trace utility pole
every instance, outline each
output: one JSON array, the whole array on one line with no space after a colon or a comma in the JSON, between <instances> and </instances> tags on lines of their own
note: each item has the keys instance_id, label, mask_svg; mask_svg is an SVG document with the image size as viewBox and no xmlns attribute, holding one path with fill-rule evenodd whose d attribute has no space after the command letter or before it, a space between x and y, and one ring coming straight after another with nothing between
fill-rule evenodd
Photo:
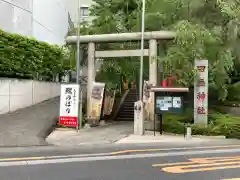
<instances>
[{"instance_id":1,"label":"utility pole","mask_svg":"<svg viewBox=\"0 0 240 180\"><path fill-rule=\"evenodd\" d=\"M143 99L143 68L144 52L144 39L145 23L145 0L142 0L142 10L141 25L141 50L140 65L140 81L139 85L140 83L139 90L139 100L142 101Z\"/></svg>"},{"instance_id":2,"label":"utility pole","mask_svg":"<svg viewBox=\"0 0 240 180\"><path fill-rule=\"evenodd\" d=\"M80 87L78 92L79 96L79 102L78 119L78 126L77 128L78 130L82 128L82 119L83 115L82 110L82 90L80 82L80 77L82 77L82 68L80 66L80 25L81 21L80 8L80 0L78 0L77 7L77 47L76 64L76 82L79 86Z\"/></svg>"}]
</instances>

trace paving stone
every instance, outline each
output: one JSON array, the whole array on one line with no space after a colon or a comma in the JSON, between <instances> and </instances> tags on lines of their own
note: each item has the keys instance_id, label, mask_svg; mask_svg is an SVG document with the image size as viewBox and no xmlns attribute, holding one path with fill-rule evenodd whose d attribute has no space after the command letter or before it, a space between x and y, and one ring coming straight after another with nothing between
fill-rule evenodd
<instances>
[{"instance_id":1,"label":"paving stone","mask_svg":"<svg viewBox=\"0 0 240 180\"><path fill-rule=\"evenodd\" d=\"M59 114L59 98L56 98L43 102L33 106L21 109L8 114L0 115L0 146L10 147L19 146L34 146L47 145L45 138L50 132L49 132L52 128L53 124L55 124L58 118Z\"/></svg>"}]
</instances>

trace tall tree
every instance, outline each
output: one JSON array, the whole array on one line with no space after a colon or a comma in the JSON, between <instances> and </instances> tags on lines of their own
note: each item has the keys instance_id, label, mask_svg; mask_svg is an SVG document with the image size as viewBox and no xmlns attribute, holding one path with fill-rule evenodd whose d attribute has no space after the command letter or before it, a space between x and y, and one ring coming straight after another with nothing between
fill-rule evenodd
<instances>
[{"instance_id":1,"label":"tall tree","mask_svg":"<svg viewBox=\"0 0 240 180\"><path fill-rule=\"evenodd\" d=\"M146 26L146 31L169 30L177 32L177 36L172 42L165 42L165 57L158 60L164 64L165 72L170 72L178 77L178 83L187 86L192 86L193 80L195 73L193 65L195 59L209 59L209 85L219 93L219 99L224 100L227 96L227 86L230 82L230 78L233 73L238 74L237 67L240 67L239 35L240 19L240 6L238 0L160 0L146 0L146 16L145 20ZM135 32L140 31L141 13L141 0L94 0L95 4L91 8L91 15L96 16L89 28L89 34L99 34L129 32ZM119 69L131 72L133 69L126 67L138 67L137 59L129 59L128 64L119 61L111 61L105 62L105 67L112 67L110 68L105 68L105 71L119 72ZM108 44L100 45L99 48L115 48L113 49L139 47L139 43L133 43L113 44ZM128 65L129 63L135 63L135 66Z\"/></svg>"}]
</instances>

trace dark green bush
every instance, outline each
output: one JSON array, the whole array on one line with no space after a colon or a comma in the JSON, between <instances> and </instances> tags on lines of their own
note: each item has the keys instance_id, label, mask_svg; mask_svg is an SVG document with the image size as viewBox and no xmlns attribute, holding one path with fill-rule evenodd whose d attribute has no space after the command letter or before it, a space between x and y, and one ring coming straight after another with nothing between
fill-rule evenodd
<instances>
[{"instance_id":1,"label":"dark green bush","mask_svg":"<svg viewBox=\"0 0 240 180\"><path fill-rule=\"evenodd\" d=\"M163 128L165 132L169 132L177 134L183 134L184 132L184 128L186 123L189 123L189 116L185 114L185 115L174 114L166 113L168 114L164 114L163 119Z\"/></svg>"},{"instance_id":2,"label":"dark green bush","mask_svg":"<svg viewBox=\"0 0 240 180\"><path fill-rule=\"evenodd\" d=\"M178 121L169 121L165 122L164 120L163 126L163 130L166 132L168 132L178 134L184 134L184 126L185 128L184 124Z\"/></svg>"},{"instance_id":3,"label":"dark green bush","mask_svg":"<svg viewBox=\"0 0 240 180\"><path fill-rule=\"evenodd\" d=\"M240 97L240 82L236 82L236 83L229 85L228 90L228 95L227 100L230 101L238 101L239 103Z\"/></svg>"},{"instance_id":4,"label":"dark green bush","mask_svg":"<svg viewBox=\"0 0 240 180\"><path fill-rule=\"evenodd\" d=\"M184 126L188 126L192 127L192 134L195 135L205 135L210 136L223 135L227 137L228 138L239 138L240 140L240 117L233 116L228 114L214 113L216 114L211 114L209 117L209 125L207 126L201 125L197 125L189 123L185 123L189 121L185 118L189 118L189 116L177 115L170 114L166 115L163 124L163 128L165 132L169 132L177 134L183 134L184 132Z\"/></svg>"},{"instance_id":5,"label":"dark green bush","mask_svg":"<svg viewBox=\"0 0 240 180\"><path fill-rule=\"evenodd\" d=\"M224 136L225 134L226 138L235 138L240 139L240 123L236 123L238 124L231 124L226 127L225 126L224 132Z\"/></svg>"},{"instance_id":6,"label":"dark green bush","mask_svg":"<svg viewBox=\"0 0 240 180\"><path fill-rule=\"evenodd\" d=\"M63 75L64 71L63 62L65 57L65 52L60 46L50 45L44 42L40 42L34 39L29 38L22 36L5 32L0 29L0 77L19 78L29 79L48 80L52 80L59 74Z\"/></svg>"}]
</instances>

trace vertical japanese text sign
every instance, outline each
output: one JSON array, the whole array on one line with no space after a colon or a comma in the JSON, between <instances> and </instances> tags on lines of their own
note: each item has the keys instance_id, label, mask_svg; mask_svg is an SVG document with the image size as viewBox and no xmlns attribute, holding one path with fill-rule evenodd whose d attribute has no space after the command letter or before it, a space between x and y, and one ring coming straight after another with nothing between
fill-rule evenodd
<instances>
[{"instance_id":1,"label":"vertical japanese text sign","mask_svg":"<svg viewBox=\"0 0 240 180\"><path fill-rule=\"evenodd\" d=\"M199 124L207 124L208 122L208 60L195 60L195 68L196 68L198 72L198 77L196 81L195 79L194 86L194 123Z\"/></svg>"},{"instance_id":2,"label":"vertical japanese text sign","mask_svg":"<svg viewBox=\"0 0 240 180\"><path fill-rule=\"evenodd\" d=\"M62 125L66 126L77 127L78 125L78 119L79 101L79 92L78 94L79 89L79 85L75 84L62 84L61 87L60 107L60 111L59 124Z\"/></svg>"},{"instance_id":3,"label":"vertical japanese text sign","mask_svg":"<svg viewBox=\"0 0 240 180\"><path fill-rule=\"evenodd\" d=\"M94 82L93 85L91 97L92 98L91 113L91 118L94 120L99 121L101 117L101 111L103 104L104 99L103 99L104 97L104 93L105 83L100 83Z\"/></svg>"}]
</instances>

